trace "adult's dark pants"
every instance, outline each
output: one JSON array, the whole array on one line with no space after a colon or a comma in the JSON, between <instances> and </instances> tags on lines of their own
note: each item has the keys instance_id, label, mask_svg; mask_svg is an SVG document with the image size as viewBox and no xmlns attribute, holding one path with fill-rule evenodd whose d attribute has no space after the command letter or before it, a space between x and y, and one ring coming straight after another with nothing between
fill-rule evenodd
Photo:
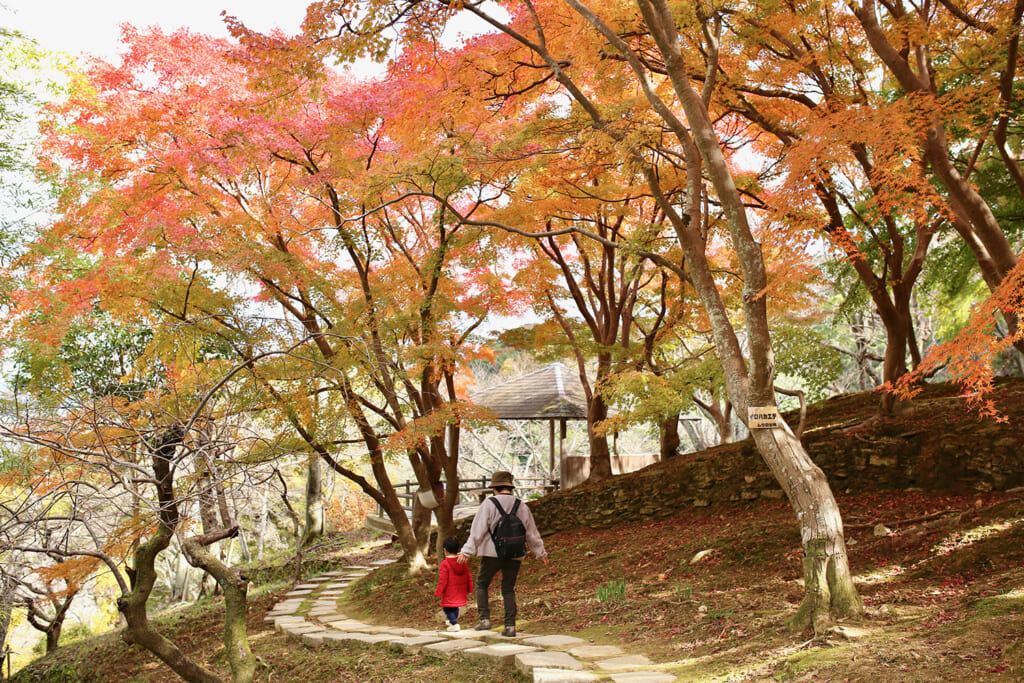
<instances>
[{"instance_id":1,"label":"adult's dark pants","mask_svg":"<svg viewBox=\"0 0 1024 683\"><path fill-rule=\"evenodd\" d=\"M488 597L488 590L492 580L497 573L501 572L501 592L504 605L504 626L514 626L516 622L517 608L515 586L522 560L512 559L500 559L493 557L482 557L476 583L476 594L479 619L490 619L490 611Z\"/></svg>"}]
</instances>

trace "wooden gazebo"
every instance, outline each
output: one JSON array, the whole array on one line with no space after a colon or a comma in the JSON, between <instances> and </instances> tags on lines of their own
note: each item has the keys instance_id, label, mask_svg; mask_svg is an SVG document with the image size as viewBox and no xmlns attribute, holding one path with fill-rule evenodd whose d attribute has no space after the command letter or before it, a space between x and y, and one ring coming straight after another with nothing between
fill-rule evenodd
<instances>
[{"instance_id":1,"label":"wooden gazebo","mask_svg":"<svg viewBox=\"0 0 1024 683\"><path fill-rule=\"evenodd\" d=\"M561 488L570 488L579 482L573 480L566 464L565 445L568 420L587 420L587 403L584 390L577 373L572 373L563 363L554 363L543 368L472 395L471 399L475 404L491 409L501 420L545 420L549 421L550 461L550 471L555 472L555 425L557 421L560 426L558 444L559 470L561 474Z\"/></svg>"}]
</instances>

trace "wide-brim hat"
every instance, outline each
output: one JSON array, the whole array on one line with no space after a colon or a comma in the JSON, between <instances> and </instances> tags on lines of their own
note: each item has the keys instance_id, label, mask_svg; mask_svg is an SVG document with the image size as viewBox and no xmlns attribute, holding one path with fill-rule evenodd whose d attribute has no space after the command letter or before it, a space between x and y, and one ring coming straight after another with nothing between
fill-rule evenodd
<instances>
[{"instance_id":1,"label":"wide-brim hat","mask_svg":"<svg viewBox=\"0 0 1024 683\"><path fill-rule=\"evenodd\" d=\"M496 488L515 488L513 482L513 474L507 471L498 471L493 473L489 488L495 489Z\"/></svg>"}]
</instances>

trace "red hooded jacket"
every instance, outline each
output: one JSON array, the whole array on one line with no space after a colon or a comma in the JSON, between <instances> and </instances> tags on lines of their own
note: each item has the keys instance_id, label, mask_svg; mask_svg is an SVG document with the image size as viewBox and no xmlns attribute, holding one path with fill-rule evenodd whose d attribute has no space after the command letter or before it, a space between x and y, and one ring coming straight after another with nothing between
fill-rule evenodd
<instances>
[{"instance_id":1,"label":"red hooded jacket","mask_svg":"<svg viewBox=\"0 0 1024 683\"><path fill-rule=\"evenodd\" d=\"M438 583L434 595L440 597L442 607L462 607L467 605L467 596L474 588L471 574L468 564L459 564L456 557L447 557L440 563Z\"/></svg>"}]
</instances>

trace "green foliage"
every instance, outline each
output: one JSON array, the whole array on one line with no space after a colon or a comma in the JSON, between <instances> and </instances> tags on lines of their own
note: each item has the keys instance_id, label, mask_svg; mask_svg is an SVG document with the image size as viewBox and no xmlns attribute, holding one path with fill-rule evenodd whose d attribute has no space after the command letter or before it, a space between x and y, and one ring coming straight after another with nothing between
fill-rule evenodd
<instances>
[{"instance_id":1,"label":"green foliage","mask_svg":"<svg viewBox=\"0 0 1024 683\"><path fill-rule=\"evenodd\" d=\"M31 472L32 456L27 453L14 452L3 443L0 443L0 474L5 475L18 474L24 476L28 476Z\"/></svg>"},{"instance_id":2,"label":"green foliage","mask_svg":"<svg viewBox=\"0 0 1024 683\"><path fill-rule=\"evenodd\" d=\"M841 354L829 346L820 328L784 323L773 328L773 347L775 354L777 377L776 384L786 389L804 389L809 402L818 401L828 396L833 381L841 374L844 360Z\"/></svg>"},{"instance_id":3,"label":"green foliage","mask_svg":"<svg viewBox=\"0 0 1024 683\"><path fill-rule=\"evenodd\" d=\"M620 579L606 583L598 587L597 592L597 601L603 604L620 602L625 599L626 589L626 580Z\"/></svg>"},{"instance_id":4,"label":"green foliage","mask_svg":"<svg viewBox=\"0 0 1024 683\"><path fill-rule=\"evenodd\" d=\"M25 142L15 135L26 118L24 108L31 99L30 92L15 74L19 66L25 59L25 48L32 43L18 32L0 27L0 171L8 171L21 166L24 162Z\"/></svg>"},{"instance_id":5,"label":"green foliage","mask_svg":"<svg viewBox=\"0 0 1024 683\"><path fill-rule=\"evenodd\" d=\"M91 638L96 635L91 627L85 623L74 623L62 629L60 645L62 645Z\"/></svg>"},{"instance_id":6,"label":"green foliage","mask_svg":"<svg viewBox=\"0 0 1024 683\"><path fill-rule=\"evenodd\" d=\"M136 398L157 380L156 368L137 368L136 364L143 356L152 336L152 330L122 324L105 314L97 312L88 319L79 320L71 327L55 351L40 345L24 345L15 358L9 382L17 388L34 387L43 395L55 390L70 390L94 397L118 396L130 399Z\"/></svg>"},{"instance_id":7,"label":"green foliage","mask_svg":"<svg viewBox=\"0 0 1024 683\"><path fill-rule=\"evenodd\" d=\"M19 676L18 680L27 683L78 683L83 680L78 664L73 662L69 663L61 662L43 670L39 675L27 676Z\"/></svg>"}]
</instances>

